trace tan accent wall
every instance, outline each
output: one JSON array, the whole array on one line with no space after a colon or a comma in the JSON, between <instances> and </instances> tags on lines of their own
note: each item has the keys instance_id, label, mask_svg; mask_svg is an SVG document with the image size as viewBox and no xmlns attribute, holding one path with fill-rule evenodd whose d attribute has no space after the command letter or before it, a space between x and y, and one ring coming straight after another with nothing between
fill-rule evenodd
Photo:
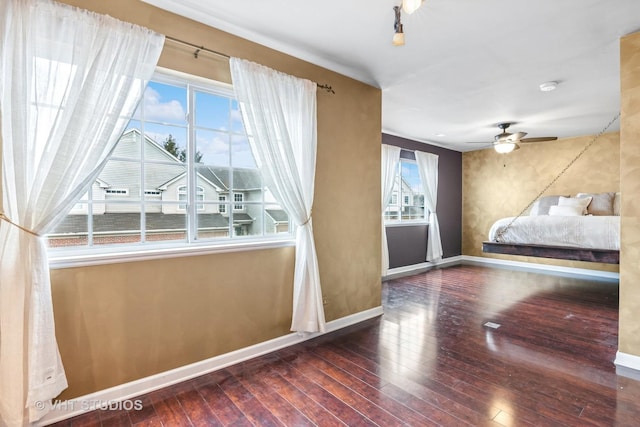
<instances>
[{"instance_id":1,"label":"tan accent wall","mask_svg":"<svg viewBox=\"0 0 640 427\"><path fill-rule=\"evenodd\" d=\"M518 215L566 166L594 137L586 136L523 145L520 149L505 155L498 154L492 148L463 153L463 255L469 255L610 271L618 271L617 265L568 261L482 253L482 242L486 241L491 225L500 218ZM620 191L620 161L619 132L604 134L585 153L545 194L550 195L574 195L579 192L597 192Z\"/></svg>"},{"instance_id":2,"label":"tan accent wall","mask_svg":"<svg viewBox=\"0 0 640 427\"><path fill-rule=\"evenodd\" d=\"M621 141L621 153L620 162L623 198L621 208L621 227L622 231L620 273L619 351L640 357L640 198L640 128L640 32L621 38Z\"/></svg>"},{"instance_id":3,"label":"tan accent wall","mask_svg":"<svg viewBox=\"0 0 640 427\"><path fill-rule=\"evenodd\" d=\"M287 334L290 328L294 248L283 248L56 270L51 272L57 336L70 387L60 397L72 398L164 371ZM235 56L254 61L283 72L333 86L335 95L318 90L318 150L313 220L327 321L379 306L381 302L380 201L381 90L295 58L175 15L135 0L63 0L64 2L145 26L159 32ZM230 82L228 60L203 53L195 60L192 50L167 41L159 65L208 78Z\"/></svg>"}]
</instances>

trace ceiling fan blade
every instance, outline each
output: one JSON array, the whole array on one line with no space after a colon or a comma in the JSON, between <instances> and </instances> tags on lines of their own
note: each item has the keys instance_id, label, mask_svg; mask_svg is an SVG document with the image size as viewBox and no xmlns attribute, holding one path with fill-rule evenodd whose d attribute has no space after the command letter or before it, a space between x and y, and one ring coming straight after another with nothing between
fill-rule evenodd
<instances>
[{"instance_id":1,"label":"ceiling fan blade","mask_svg":"<svg viewBox=\"0 0 640 427\"><path fill-rule=\"evenodd\" d=\"M508 141L513 134L507 132L503 132L503 133L494 136L494 143L499 143Z\"/></svg>"},{"instance_id":2,"label":"ceiling fan blade","mask_svg":"<svg viewBox=\"0 0 640 427\"><path fill-rule=\"evenodd\" d=\"M518 142L525 143L542 142L549 141L553 141L559 139L556 137L537 137L533 138L528 138L522 139Z\"/></svg>"},{"instance_id":3,"label":"ceiling fan blade","mask_svg":"<svg viewBox=\"0 0 640 427\"><path fill-rule=\"evenodd\" d=\"M523 137L527 135L527 133L525 132L517 132L515 133L510 135L505 139L508 141L509 141L513 142L521 140Z\"/></svg>"}]
</instances>

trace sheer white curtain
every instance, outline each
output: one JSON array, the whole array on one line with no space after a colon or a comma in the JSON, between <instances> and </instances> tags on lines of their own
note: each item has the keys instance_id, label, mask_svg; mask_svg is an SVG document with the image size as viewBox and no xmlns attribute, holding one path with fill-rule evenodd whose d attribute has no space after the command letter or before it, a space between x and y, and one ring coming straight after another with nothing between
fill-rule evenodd
<instances>
[{"instance_id":1,"label":"sheer white curtain","mask_svg":"<svg viewBox=\"0 0 640 427\"><path fill-rule=\"evenodd\" d=\"M0 106L2 126L2 215L0 224L0 416L7 425L23 425L41 418L48 410L41 402L48 402L68 386L56 342L45 234L54 228L95 179L126 124L125 115L132 114L154 69L163 45L164 37L143 28L48 0L4 0L0 5Z\"/></svg>"},{"instance_id":2,"label":"sheer white curtain","mask_svg":"<svg viewBox=\"0 0 640 427\"><path fill-rule=\"evenodd\" d=\"M429 225L426 257L426 261L436 261L442 258L442 246L438 220L436 212L437 202L438 180L438 156L434 154L416 151L415 156L424 190L424 199L425 207L429 212L429 217L428 221Z\"/></svg>"},{"instance_id":3,"label":"sheer white curtain","mask_svg":"<svg viewBox=\"0 0 640 427\"><path fill-rule=\"evenodd\" d=\"M383 144L381 158L381 181L382 203L382 276L387 275L389 267L389 256L384 214L390 202L400 157L401 148L399 147Z\"/></svg>"},{"instance_id":4,"label":"sheer white curtain","mask_svg":"<svg viewBox=\"0 0 640 427\"><path fill-rule=\"evenodd\" d=\"M231 57L230 66L234 89L239 102L253 151L262 170L267 185L276 199L290 215L296 226L296 239L292 325L290 330L300 332L317 332L326 330L319 273L312 225L311 212L314 196L317 136L316 131L316 83L284 74L252 62Z\"/></svg>"}]
</instances>

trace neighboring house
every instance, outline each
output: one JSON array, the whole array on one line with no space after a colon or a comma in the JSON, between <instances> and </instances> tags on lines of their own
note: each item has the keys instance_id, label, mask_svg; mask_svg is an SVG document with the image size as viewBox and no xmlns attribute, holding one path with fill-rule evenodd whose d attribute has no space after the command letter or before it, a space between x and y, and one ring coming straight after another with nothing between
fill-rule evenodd
<instances>
[{"instance_id":1,"label":"neighboring house","mask_svg":"<svg viewBox=\"0 0 640 427\"><path fill-rule=\"evenodd\" d=\"M268 230L272 230L276 233L283 233L288 232L289 228L289 220L288 216L284 210L278 209L266 209L265 225Z\"/></svg>"},{"instance_id":2,"label":"neighboring house","mask_svg":"<svg viewBox=\"0 0 640 427\"><path fill-rule=\"evenodd\" d=\"M424 197L424 193L414 191L405 179L398 175L395 179L391 200L385 211L385 219L390 220L416 220L425 218Z\"/></svg>"},{"instance_id":3,"label":"neighboring house","mask_svg":"<svg viewBox=\"0 0 640 427\"><path fill-rule=\"evenodd\" d=\"M90 205L88 194L84 195L65 218L48 237L51 246L67 246L86 245L90 220L92 225L94 244L127 243L140 241L141 213L144 205L145 232L147 241L182 240L186 234L187 166L148 136L143 137L138 129L129 129L119 140L110 159L92 186L92 199ZM282 209L264 209L262 204L253 204L249 202L261 202L263 196L261 176L257 169L235 169L232 177L227 167L197 166L196 174L197 184L196 201L198 238L211 238L259 234L264 224L266 234L285 233L289 231L288 216ZM140 143L144 139L144 181L140 176ZM91 204L91 218L87 215Z\"/></svg>"}]
</instances>

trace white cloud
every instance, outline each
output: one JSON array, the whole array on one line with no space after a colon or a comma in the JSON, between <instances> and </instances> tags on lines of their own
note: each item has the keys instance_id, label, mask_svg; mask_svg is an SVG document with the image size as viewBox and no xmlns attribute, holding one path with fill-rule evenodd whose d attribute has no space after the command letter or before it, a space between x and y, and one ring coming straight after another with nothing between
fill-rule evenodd
<instances>
[{"instance_id":1,"label":"white cloud","mask_svg":"<svg viewBox=\"0 0 640 427\"><path fill-rule=\"evenodd\" d=\"M226 140L216 136L212 136L208 131L204 133L198 133L196 137L196 149L203 155L202 160L203 163L211 165L228 165L229 161L229 146Z\"/></svg>"},{"instance_id":2,"label":"white cloud","mask_svg":"<svg viewBox=\"0 0 640 427\"><path fill-rule=\"evenodd\" d=\"M209 154L214 155L226 154L228 157L229 147L228 140L215 136L213 138L205 136L198 135L197 140L197 147L198 151Z\"/></svg>"},{"instance_id":3,"label":"white cloud","mask_svg":"<svg viewBox=\"0 0 640 427\"><path fill-rule=\"evenodd\" d=\"M231 118L232 122L237 122L242 123L242 115L240 111L238 110L231 110Z\"/></svg>"},{"instance_id":4,"label":"white cloud","mask_svg":"<svg viewBox=\"0 0 640 427\"><path fill-rule=\"evenodd\" d=\"M229 142L227 138L207 132L202 134L197 134L197 151L203 154L202 162L206 164L215 165L229 165ZM234 141L233 156L234 157L233 164L237 167L244 167L255 168L255 161L249 145L247 141Z\"/></svg>"},{"instance_id":5,"label":"white cloud","mask_svg":"<svg viewBox=\"0 0 640 427\"><path fill-rule=\"evenodd\" d=\"M170 100L166 102L162 101L160 93L151 87L147 87L144 94L145 119L162 122L177 123L184 123L186 114L183 106L178 100Z\"/></svg>"}]
</instances>

